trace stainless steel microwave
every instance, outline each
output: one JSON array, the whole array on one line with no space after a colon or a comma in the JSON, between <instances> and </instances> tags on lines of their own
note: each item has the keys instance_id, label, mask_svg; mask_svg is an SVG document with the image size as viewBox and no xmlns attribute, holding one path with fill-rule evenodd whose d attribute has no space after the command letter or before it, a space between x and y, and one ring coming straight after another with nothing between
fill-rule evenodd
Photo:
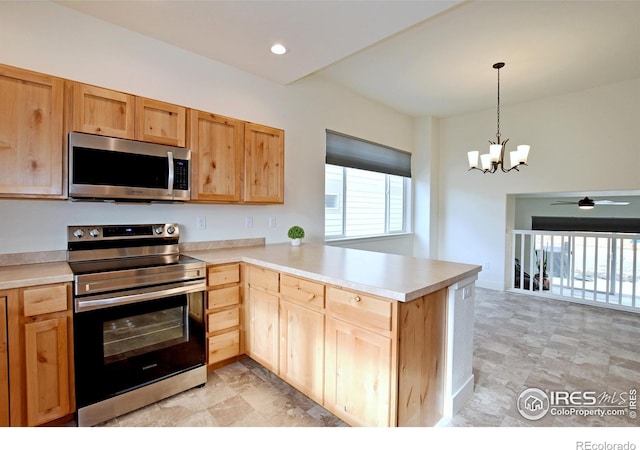
<instances>
[{"instance_id":1,"label":"stainless steel microwave","mask_svg":"<svg viewBox=\"0 0 640 450\"><path fill-rule=\"evenodd\" d=\"M191 153L188 149L157 144L75 132L70 132L68 142L68 177L69 198L74 199L86 199L124 201L185 201L190 199L190 165Z\"/></svg>"}]
</instances>

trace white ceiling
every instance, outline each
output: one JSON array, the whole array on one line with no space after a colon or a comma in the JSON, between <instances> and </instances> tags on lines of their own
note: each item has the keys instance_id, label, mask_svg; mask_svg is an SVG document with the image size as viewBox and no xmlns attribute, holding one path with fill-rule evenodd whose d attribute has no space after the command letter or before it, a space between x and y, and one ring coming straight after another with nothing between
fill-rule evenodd
<instances>
[{"instance_id":1,"label":"white ceiling","mask_svg":"<svg viewBox=\"0 0 640 450\"><path fill-rule=\"evenodd\" d=\"M368 97L411 115L449 116L493 107L496 101L496 72L491 66L503 60L507 65L501 70L501 104L511 104L640 77L640 1L601 0L597 1L453 1L431 0L355 1L308 0L286 1L255 0L213 1L93 1L57 1L55 2L281 84L289 84L313 73L346 86ZM269 49L274 42L283 42L290 52L280 57L270 54Z\"/></svg>"}]
</instances>

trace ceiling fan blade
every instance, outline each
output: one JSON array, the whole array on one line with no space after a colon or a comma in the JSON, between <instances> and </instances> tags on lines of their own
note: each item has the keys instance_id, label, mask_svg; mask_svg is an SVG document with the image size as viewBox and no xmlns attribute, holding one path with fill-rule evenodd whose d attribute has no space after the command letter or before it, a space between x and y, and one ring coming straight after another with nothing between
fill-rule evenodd
<instances>
[{"instance_id":1,"label":"ceiling fan blade","mask_svg":"<svg viewBox=\"0 0 640 450\"><path fill-rule=\"evenodd\" d=\"M549 204L552 205L576 205L579 203L577 202L562 201L558 201L554 203Z\"/></svg>"},{"instance_id":2,"label":"ceiling fan blade","mask_svg":"<svg viewBox=\"0 0 640 450\"><path fill-rule=\"evenodd\" d=\"M598 200L593 202L597 205L607 205L624 206L629 205L629 202L623 202L607 200Z\"/></svg>"}]
</instances>

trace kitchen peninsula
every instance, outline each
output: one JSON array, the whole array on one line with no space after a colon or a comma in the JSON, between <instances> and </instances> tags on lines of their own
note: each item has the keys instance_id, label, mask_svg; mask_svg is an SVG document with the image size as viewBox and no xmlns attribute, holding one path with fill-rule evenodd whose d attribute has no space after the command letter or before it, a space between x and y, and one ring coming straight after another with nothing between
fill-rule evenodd
<instances>
[{"instance_id":1,"label":"kitchen peninsula","mask_svg":"<svg viewBox=\"0 0 640 450\"><path fill-rule=\"evenodd\" d=\"M252 240L262 244L258 245L226 247L230 243L202 242L181 244L181 253L205 261L207 265L207 297L206 301L208 366L210 370L247 355L349 424L356 426L433 426L456 413L473 393L472 355L473 345L474 284L481 266L440 261L306 243L298 247L287 244L263 244L264 240ZM12 293L39 287L69 285L74 277L64 261L0 266L0 298L4 290L6 302L17 301Z\"/></svg>"},{"instance_id":2,"label":"kitchen peninsula","mask_svg":"<svg viewBox=\"0 0 640 450\"><path fill-rule=\"evenodd\" d=\"M474 284L481 267L477 266L321 245L307 244L297 247L286 243L244 248L185 250L185 254L205 261L208 265L210 319L217 315L227 318L227 324L239 326L208 334L210 363L231 354L246 354L351 425L364 426L432 426L457 412L473 392L472 356ZM240 298L230 303L228 289L236 289ZM221 309L217 305L226 303L230 305Z\"/></svg>"}]
</instances>

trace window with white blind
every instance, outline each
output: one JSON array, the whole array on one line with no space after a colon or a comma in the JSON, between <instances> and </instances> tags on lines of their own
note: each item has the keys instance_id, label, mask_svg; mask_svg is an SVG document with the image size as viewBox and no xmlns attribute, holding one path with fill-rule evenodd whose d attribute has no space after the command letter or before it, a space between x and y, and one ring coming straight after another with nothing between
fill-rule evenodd
<instances>
[{"instance_id":1,"label":"window with white blind","mask_svg":"<svg viewBox=\"0 0 640 450\"><path fill-rule=\"evenodd\" d=\"M333 132L327 131L327 155L325 169L325 238L330 239L372 236L407 232L407 195L410 190L411 174L411 155L406 152Z\"/></svg>"}]
</instances>

